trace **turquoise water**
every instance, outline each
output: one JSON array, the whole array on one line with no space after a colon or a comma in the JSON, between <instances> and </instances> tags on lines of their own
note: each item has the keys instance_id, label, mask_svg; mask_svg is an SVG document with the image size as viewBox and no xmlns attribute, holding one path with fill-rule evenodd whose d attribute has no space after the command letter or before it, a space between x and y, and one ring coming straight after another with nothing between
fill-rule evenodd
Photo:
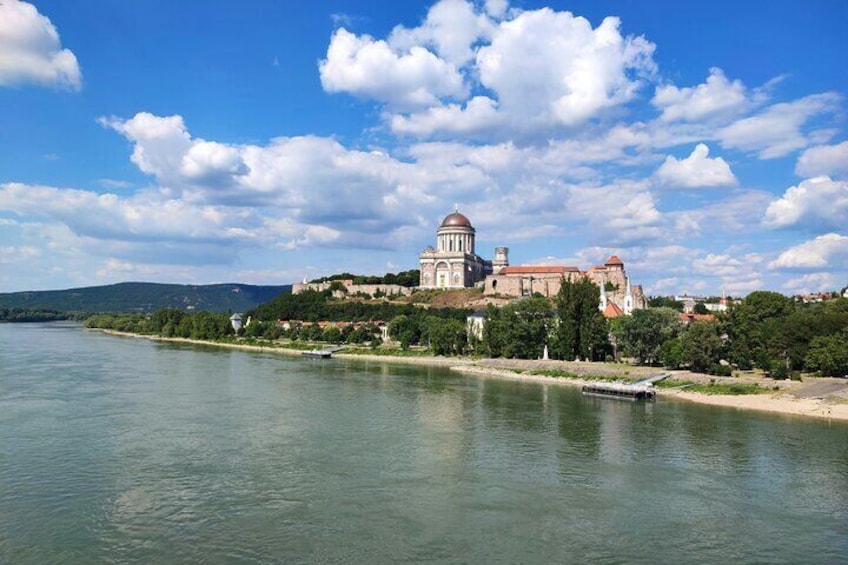
<instances>
[{"instance_id":1,"label":"turquoise water","mask_svg":"<svg viewBox=\"0 0 848 565\"><path fill-rule=\"evenodd\" d=\"M0 325L0 563L848 563L848 426L666 401L648 404L584 398L574 389L460 376L445 370L361 362L309 360L107 336L70 324Z\"/></svg>"}]
</instances>

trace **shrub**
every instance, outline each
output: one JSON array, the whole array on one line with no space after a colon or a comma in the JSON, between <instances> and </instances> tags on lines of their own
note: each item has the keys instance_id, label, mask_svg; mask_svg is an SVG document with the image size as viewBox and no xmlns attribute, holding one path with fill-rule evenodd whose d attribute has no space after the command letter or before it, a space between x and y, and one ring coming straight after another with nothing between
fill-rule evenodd
<instances>
[{"instance_id":1,"label":"shrub","mask_svg":"<svg viewBox=\"0 0 848 565\"><path fill-rule=\"evenodd\" d=\"M783 361L774 361L770 367L770 375L772 379L779 380L785 380L790 377L789 370L786 365Z\"/></svg>"},{"instance_id":2,"label":"shrub","mask_svg":"<svg viewBox=\"0 0 848 565\"><path fill-rule=\"evenodd\" d=\"M710 374L722 377L728 377L732 376L732 367L728 365L714 364L710 370Z\"/></svg>"}]
</instances>

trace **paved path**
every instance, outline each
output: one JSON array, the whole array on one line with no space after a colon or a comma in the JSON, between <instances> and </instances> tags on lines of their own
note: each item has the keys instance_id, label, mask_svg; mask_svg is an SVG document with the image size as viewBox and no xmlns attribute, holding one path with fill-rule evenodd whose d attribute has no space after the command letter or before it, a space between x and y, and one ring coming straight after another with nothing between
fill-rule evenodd
<instances>
[{"instance_id":1,"label":"paved path","mask_svg":"<svg viewBox=\"0 0 848 565\"><path fill-rule=\"evenodd\" d=\"M791 394L799 398L823 398L828 395L842 393L848 391L848 381L841 379L832 379L824 380L805 386L791 392Z\"/></svg>"}]
</instances>

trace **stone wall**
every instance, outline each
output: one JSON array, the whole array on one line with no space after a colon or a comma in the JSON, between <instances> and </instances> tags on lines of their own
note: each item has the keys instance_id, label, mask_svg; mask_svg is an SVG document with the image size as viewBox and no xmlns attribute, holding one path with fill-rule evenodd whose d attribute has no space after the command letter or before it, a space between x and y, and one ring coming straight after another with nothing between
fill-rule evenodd
<instances>
[{"instance_id":1,"label":"stone wall","mask_svg":"<svg viewBox=\"0 0 848 565\"><path fill-rule=\"evenodd\" d=\"M358 293L363 293L372 296L379 291L388 296L396 295L409 296L413 289L395 284L365 284L361 285L347 284L343 283L347 292L339 290L333 292L333 298L344 298L349 295L355 295ZM307 290L312 290L320 292L330 289L331 286L335 281L319 283L296 283L292 285L292 294L298 294Z\"/></svg>"}]
</instances>

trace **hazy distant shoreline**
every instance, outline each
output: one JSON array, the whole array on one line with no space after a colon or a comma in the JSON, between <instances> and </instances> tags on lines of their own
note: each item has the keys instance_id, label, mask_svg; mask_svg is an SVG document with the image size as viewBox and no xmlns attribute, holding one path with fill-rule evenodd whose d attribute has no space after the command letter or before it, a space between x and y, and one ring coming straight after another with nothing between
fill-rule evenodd
<instances>
[{"instance_id":1,"label":"hazy distant shoreline","mask_svg":"<svg viewBox=\"0 0 848 565\"><path fill-rule=\"evenodd\" d=\"M338 352L333 357L391 363L447 367L458 372L482 378L494 378L561 386L580 387L594 376L610 377L626 373L631 377L648 376L661 372L656 368L598 363L539 360L472 359L429 356L401 356L354 354ZM677 389L656 389L661 399L676 399L708 405L830 420L848 421L848 381L844 381L844 390L829 401L821 398L800 398L791 394L801 390L816 382L834 382L834 387L843 380L828 378L808 378L804 382L788 381L773 381L769 379L746 379L746 382L757 382L763 386L778 386L778 390L757 394L734 395L706 394ZM108 330L96 330L112 335L161 341L218 347L299 357L301 350L278 347L153 336ZM589 379L549 376L524 372L534 370L557 370L590 377ZM670 371L675 375L685 375L686 379L709 380L715 377L681 371ZM718 377L717 382L733 382L732 378Z\"/></svg>"}]
</instances>

